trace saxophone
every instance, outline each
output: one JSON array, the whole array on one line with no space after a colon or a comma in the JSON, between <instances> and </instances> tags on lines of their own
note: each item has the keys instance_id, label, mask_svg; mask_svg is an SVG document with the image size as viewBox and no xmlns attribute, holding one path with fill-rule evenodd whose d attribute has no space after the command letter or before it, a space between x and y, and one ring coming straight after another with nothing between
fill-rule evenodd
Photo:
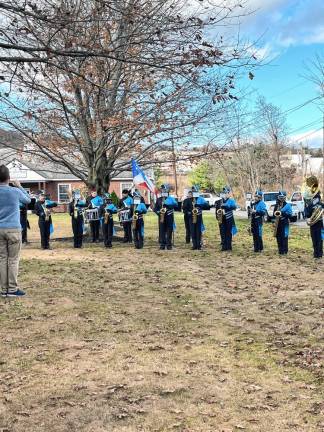
<instances>
[{"instance_id":1,"label":"saxophone","mask_svg":"<svg viewBox=\"0 0 324 432\"><path fill-rule=\"evenodd\" d=\"M253 223L255 216L255 212L254 214L252 211L251 216L250 226L247 227L247 231L250 236L254 235L253 234L252 229ZM252 206L252 210L253 212L253 207L255 204L256 203L252 203L251 208Z\"/></svg>"},{"instance_id":2,"label":"saxophone","mask_svg":"<svg viewBox=\"0 0 324 432\"><path fill-rule=\"evenodd\" d=\"M196 224L197 222L198 215L199 211L198 208L193 208L192 213L192 220L193 224Z\"/></svg>"},{"instance_id":3,"label":"saxophone","mask_svg":"<svg viewBox=\"0 0 324 432\"><path fill-rule=\"evenodd\" d=\"M138 214L134 213L133 215L132 222L132 227L134 231L136 229L136 225L139 218Z\"/></svg>"},{"instance_id":4,"label":"saxophone","mask_svg":"<svg viewBox=\"0 0 324 432\"><path fill-rule=\"evenodd\" d=\"M275 221L273 229L273 237L276 237L279 224L280 218L282 214L283 213L279 210L274 211ZM280 207L281 209L281 206Z\"/></svg>"},{"instance_id":5,"label":"saxophone","mask_svg":"<svg viewBox=\"0 0 324 432\"><path fill-rule=\"evenodd\" d=\"M218 210L217 208L216 214L216 218L220 226L223 222L223 218L225 214L225 210L220 208Z\"/></svg>"},{"instance_id":6,"label":"saxophone","mask_svg":"<svg viewBox=\"0 0 324 432\"><path fill-rule=\"evenodd\" d=\"M44 205L42 206L44 211L45 217L45 221L49 221L51 213L50 209L45 206L47 205Z\"/></svg>"},{"instance_id":7,"label":"saxophone","mask_svg":"<svg viewBox=\"0 0 324 432\"><path fill-rule=\"evenodd\" d=\"M78 216L78 210L76 205L77 203L75 200L74 205L73 216L76 220Z\"/></svg>"},{"instance_id":8,"label":"saxophone","mask_svg":"<svg viewBox=\"0 0 324 432\"><path fill-rule=\"evenodd\" d=\"M106 224L108 224L110 217L110 213L107 211L105 211L104 222Z\"/></svg>"},{"instance_id":9,"label":"saxophone","mask_svg":"<svg viewBox=\"0 0 324 432\"><path fill-rule=\"evenodd\" d=\"M165 215L167 211L167 210L164 206L160 211L160 223L164 223L165 219Z\"/></svg>"}]
</instances>

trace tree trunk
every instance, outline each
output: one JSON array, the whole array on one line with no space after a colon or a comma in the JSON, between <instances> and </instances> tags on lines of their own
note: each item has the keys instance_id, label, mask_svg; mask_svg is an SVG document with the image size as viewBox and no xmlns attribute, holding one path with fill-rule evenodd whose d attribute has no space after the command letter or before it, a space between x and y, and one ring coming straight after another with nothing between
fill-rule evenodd
<instances>
[{"instance_id":1,"label":"tree trunk","mask_svg":"<svg viewBox=\"0 0 324 432\"><path fill-rule=\"evenodd\" d=\"M99 160L96 165L89 167L88 175L87 186L96 190L99 195L102 195L109 190L110 183L111 179L111 165L106 157L102 156Z\"/></svg>"}]
</instances>

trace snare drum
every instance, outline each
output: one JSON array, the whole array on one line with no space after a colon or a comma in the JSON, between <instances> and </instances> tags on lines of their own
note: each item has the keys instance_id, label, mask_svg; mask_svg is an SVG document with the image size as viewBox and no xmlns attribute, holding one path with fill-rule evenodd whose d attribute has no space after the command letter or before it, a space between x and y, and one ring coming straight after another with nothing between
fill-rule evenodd
<instances>
[{"instance_id":1,"label":"snare drum","mask_svg":"<svg viewBox=\"0 0 324 432\"><path fill-rule=\"evenodd\" d=\"M89 222L99 220L99 210L97 209L87 209L85 213L86 220Z\"/></svg>"},{"instance_id":2,"label":"snare drum","mask_svg":"<svg viewBox=\"0 0 324 432\"><path fill-rule=\"evenodd\" d=\"M121 210L119 213L119 219L121 223L125 222L129 222L131 220L130 215L130 209L125 209L127 210Z\"/></svg>"}]
</instances>

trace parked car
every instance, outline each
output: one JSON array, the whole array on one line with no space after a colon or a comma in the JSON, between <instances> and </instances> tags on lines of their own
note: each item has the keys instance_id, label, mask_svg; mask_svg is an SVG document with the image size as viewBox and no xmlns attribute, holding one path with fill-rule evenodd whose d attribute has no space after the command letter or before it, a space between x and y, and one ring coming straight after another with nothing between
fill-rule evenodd
<instances>
[{"instance_id":1,"label":"parked car","mask_svg":"<svg viewBox=\"0 0 324 432\"><path fill-rule=\"evenodd\" d=\"M263 219L268 222L269 222L274 219L273 218L273 213L275 205L277 200L278 194L278 192L269 192L267 191L263 193L263 200L266 206L267 210L267 212ZM293 214L291 219L293 222L297 220L300 212L300 208L298 203L297 202L287 201L291 204L292 208ZM250 217L251 213L251 205L252 199L253 197L251 193L247 193L246 196L246 209L248 214L248 218Z\"/></svg>"},{"instance_id":2,"label":"parked car","mask_svg":"<svg viewBox=\"0 0 324 432\"><path fill-rule=\"evenodd\" d=\"M297 216L298 220L303 219L305 219L305 205L303 197L301 192L299 191L295 191L294 193L293 191L290 201L291 203L297 206Z\"/></svg>"},{"instance_id":3,"label":"parked car","mask_svg":"<svg viewBox=\"0 0 324 432\"><path fill-rule=\"evenodd\" d=\"M212 193L205 192L200 194L208 203L211 206L209 207L214 207L216 202L221 199L220 197Z\"/></svg>"},{"instance_id":4,"label":"parked car","mask_svg":"<svg viewBox=\"0 0 324 432\"><path fill-rule=\"evenodd\" d=\"M292 217L290 218L291 222L296 222L298 218L298 208L297 204L290 201L286 201L291 204L292 210ZM273 204L271 204L269 214L267 220L270 221L274 219L274 218L273 214L275 205Z\"/></svg>"},{"instance_id":5,"label":"parked car","mask_svg":"<svg viewBox=\"0 0 324 432\"><path fill-rule=\"evenodd\" d=\"M273 213L273 208L276 203L278 195L278 192L264 192L263 195L263 200L265 203L267 209L267 213L264 217L265 221L271 221ZM249 219L251 215L251 204L253 200L253 196L251 193L247 193L246 196L246 208L248 216Z\"/></svg>"}]
</instances>

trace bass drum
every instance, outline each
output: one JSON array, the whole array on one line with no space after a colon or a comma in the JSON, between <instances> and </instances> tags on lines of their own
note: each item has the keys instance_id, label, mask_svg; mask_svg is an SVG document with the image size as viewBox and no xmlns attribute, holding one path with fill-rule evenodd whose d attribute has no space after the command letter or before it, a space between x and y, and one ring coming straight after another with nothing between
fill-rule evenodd
<instances>
[{"instance_id":1,"label":"bass drum","mask_svg":"<svg viewBox=\"0 0 324 432\"><path fill-rule=\"evenodd\" d=\"M120 223L127 222L131 221L130 212L131 214L130 209L126 209L128 210L121 210L119 213L119 219Z\"/></svg>"},{"instance_id":2,"label":"bass drum","mask_svg":"<svg viewBox=\"0 0 324 432\"><path fill-rule=\"evenodd\" d=\"M85 211L85 218L88 223L92 221L96 221L99 220L99 210L97 209L89 209Z\"/></svg>"}]
</instances>

